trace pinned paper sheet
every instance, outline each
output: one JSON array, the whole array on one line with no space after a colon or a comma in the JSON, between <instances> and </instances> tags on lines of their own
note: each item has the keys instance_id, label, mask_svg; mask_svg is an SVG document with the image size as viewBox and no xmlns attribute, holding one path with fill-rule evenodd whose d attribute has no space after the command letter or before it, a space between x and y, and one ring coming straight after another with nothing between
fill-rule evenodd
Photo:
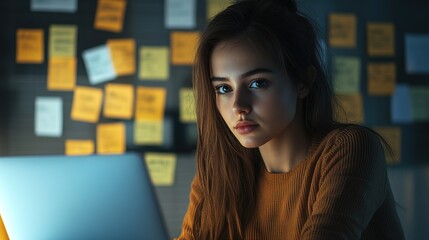
<instances>
[{"instance_id":1,"label":"pinned paper sheet","mask_svg":"<svg viewBox=\"0 0 429 240\"><path fill-rule=\"evenodd\" d=\"M73 13L77 11L78 1L76 0L31 0L31 11L50 12L64 12Z\"/></svg>"},{"instance_id":2,"label":"pinned paper sheet","mask_svg":"<svg viewBox=\"0 0 429 240\"><path fill-rule=\"evenodd\" d=\"M206 1L207 9L207 19L211 19L217 14L231 5L234 1L230 0L208 0Z\"/></svg>"},{"instance_id":3,"label":"pinned paper sheet","mask_svg":"<svg viewBox=\"0 0 429 240\"><path fill-rule=\"evenodd\" d=\"M94 154L94 144L93 140L79 140L67 139L65 143L65 154L70 156L71 155L89 155Z\"/></svg>"},{"instance_id":4,"label":"pinned paper sheet","mask_svg":"<svg viewBox=\"0 0 429 240\"><path fill-rule=\"evenodd\" d=\"M51 25L49 33L50 34L49 39L49 57L76 57L76 49L77 29L77 25Z\"/></svg>"},{"instance_id":5,"label":"pinned paper sheet","mask_svg":"<svg viewBox=\"0 0 429 240\"><path fill-rule=\"evenodd\" d=\"M396 63L368 63L368 93L371 95L391 95L394 93L396 84Z\"/></svg>"},{"instance_id":6,"label":"pinned paper sheet","mask_svg":"<svg viewBox=\"0 0 429 240\"><path fill-rule=\"evenodd\" d=\"M417 87L411 87L410 91L411 97L413 120L418 122L423 121L429 121L429 87L426 87L421 86Z\"/></svg>"},{"instance_id":7,"label":"pinned paper sheet","mask_svg":"<svg viewBox=\"0 0 429 240\"><path fill-rule=\"evenodd\" d=\"M176 28L191 29L196 27L196 0L165 0L165 15L164 13L165 21L165 26L168 30L168 28Z\"/></svg>"},{"instance_id":8,"label":"pinned paper sheet","mask_svg":"<svg viewBox=\"0 0 429 240\"><path fill-rule=\"evenodd\" d=\"M401 156L401 128L399 127L376 127L372 129L374 130L382 136L387 142L391 148L393 152L393 156L388 152L386 148L385 149L385 154L386 162L389 164L397 164L400 162Z\"/></svg>"},{"instance_id":9,"label":"pinned paper sheet","mask_svg":"<svg viewBox=\"0 0 429 240\"><path fill-rule=\"evenodd\" d=\"M196 50L198 41L200 36L199 32L171 32L171 58L172 64L179 65L193 65Z\"/></svg>"},{"instance_id":10,"label":"pinned paper sheet","mask_svg":"<svg viewBox=\"0 0 429 240\"><path fill-rule=\"evenodd\" d=\"M44 59L44 40L43 29L18 29L16 33L16 63L43 63Z\"/></svg>"},{"instance_id":11,"label":"pinned paper sheet","mask_svg":"<svg viewBox=\"0 0 429 240\"><path fill-rule=\"evenodd\" d=\"M164 140L163 139L163 134L164 125L162 120L136 120L134 123L134 143L137 145L162 145Z\"/></svg>"},{"instance_id":12,"label":"pinned paper sheet","mask_svg":"<svg viewBox=\"0 0 429 240\"><path fill-rule=\"evenodd\" d=\"M395 123L411 123L412 121L411 99L409 86L405 84L397 84L395 90L395 91L391 99L391 114L392 122Z\"/></svg>"},{"instance_id":13,"label":"pinned paper sheet","mask_svg":"<svg viewBox=\"0 0 429 240\"><path fill-rule=\"evenodd\" d=\"M144 46L140 48L140 64L139 77L140 79L161 80L167 80L169 76L169 52L167 47L156 47Z\"/></svg>"},{"instance_id":14,"label":"pinned paper sheet","mask_svg":"<svg viewBox=\"0 0 429 240\"><path fill-rule=\"evenodd\" d=\"M157 153L147 152L144 156L149 172L152 183L156 186L172 186L174 183L174 179L176 164L176 158L177 158L175 154L167 153Z\"/></svg>"},{"instance_id":15,"label":"pinned paper sheet","mask_svg":"<svg viewBox=\"0 0 429 240\"><path fill-rule=\"evenodd\" d=\"M102 101L103 93L101 89L88 87L76 87L74 93L71 114L71 119L76 121L80 121L94 123L98 122L99 118Z\"/></svg>"},{"instance_id":16,"label":"pinned paper sheet","mask_svg":"<svg viewBox=\"0 0 429 240\"><path fill-rule=\"evenodd\" d=\"M192 88L181 88L179 93L180 103L179 101L180 107L179 105L180 111L180 121L186 123L191 123L196 122L196 116L195 101Z\"/></svg>"},{"instance_id":17,"label":"pinned paper sheet","mask_svg":"<svg viewBox=\"0 0 429 240\"><path fill-rule=\"evenodd\" d=\"M394 27L393 23L368 23L367 28L367 48L369 56L395 56L395 40Z\"/></svg>"},{"instance_id":18,"label":"pinned paper sheet","mask_svg":"<svg viewBox=\"0 0 429 240\"><path fill-rule=\"evenodd\" d=\"M35 136L52 137L61 137L63 130L63 103L61 97L37 97L35 103Z\"/></svg>"},{"instance_id":19,"label":"pinned paper sheet","mask_svg":"<svg viewBox=\"0 0 429 240\"><path fill-rule=\"evenodd\" d=\"M161 120L164 118L164 114L166 98L166 89L158 87L137 87L136 106L136 111L135 116L136 120Z\"/></svg>"},{"instance_id":20,"label":"pinned paper sheet","mask_svg":"<svg viewBox=\"0 0 429 240\"><path fill-rule=\"evenodd\" d=\"M134 86L131 84L116 84L110 83L112 84L106 84L105 89L104 116L108 118L132 119L131 118L133 114L134 92Z\"/></svg>"},{"instance_id":21,"label":"pinned paper sheet","mask_svg":"<svg viewBox=\"0 0 429 240\"><path fill-rule=\"evenodd\" d=\"M94 27L95 29L108 31L115 32L122 32L125 12L127 1L125 0L98 0L95 20Z\"/></svg>"},{"instance_id":22,"label":"pinned paper sheet","mask_svg":"<svg viewBox=\"0 0 429 240\"><path fill-rule=\"evenodd\" d=\"M118 76L131 75L135 73L135 64L136 66L135 58L136 44L134 39L111 39L107 41L108 48L109 47L113 64L115 71Z\"/></svg>"},{"instance_id":23,"label":"pinned paper sheet","mask_svg":"<svg viewBox=\"0 0 429 240\"><path fill-rule=\"evenodd\" d=\"M76 80L76 57L50 57L48 61L48 77L47 86L48 90L53 91L71 91L75 88Z\"/></svg>"},{"instance_id":24,"label":"pinned paper sheet","mask_svg":"<svg viewBox=\"0 0 429 240\"><path fill-rule=\"evenodd\" d=\"M357 20L355 14L340 14L334 13L329 15L329 43L331 47L350 48L356 48L356 36Z\"/></svg>"},{"instance_id":25,"label":"pinned paper sheet","mask_svg":"<svg viewBox=\"0 0 429 240\"><path fill-rule=\"evenodd\" d=\"M425 74L429 74L429 34L406 34L405 39L405 47L406 69L407 73Z\"/></svg>"},{"instance_id":26,"label":"pinned paper sheet","mask_svg":"<svg viewBox=\"0 0 429 240\"><path fill-rule=\"evenodd\" d=\"M105 123L97 125L97 154L121 154L125 152L126 148L126 129L124 123Z\"/></svg>"},{"instance_id":27,"label":"pinned paper sheet","mask_svg":"<svg viewBox=\"0 0 429 240\"><path fill-rule=\"evenodd\" d=\"M334 57L333 64L333 81L334 89L335 93L339 94L343 94L360 93L360 59L356 57L350 57L338 56Z\"/></svg>"},{"instance_id":28,"label":"pinned paper sheet","mask_svg":"<svg viewBox=\"0 0 429 240\"><path fill-rule=\"evenodd\" d=\"M336 95L336 99L339 105L335 110L335 116L336 120L342 123L348 123L363 124L364 122L364 117L363 100L361 95L359 94L352 94L350 95Z\"/></svg>"},{"instance_id":29,"label":"pinned paper sheet","mask_svg":"<svg viewBox=\"0 0 429 240\"><path fill-rule=\"evenodd\" d=\"M93 85L101 83L112 80L116 78L116 73L113 65L109 48L105 45L102 45L83 51L83 56L84 62L89 78L90 83Z\"/></svg>"}]
</instances>

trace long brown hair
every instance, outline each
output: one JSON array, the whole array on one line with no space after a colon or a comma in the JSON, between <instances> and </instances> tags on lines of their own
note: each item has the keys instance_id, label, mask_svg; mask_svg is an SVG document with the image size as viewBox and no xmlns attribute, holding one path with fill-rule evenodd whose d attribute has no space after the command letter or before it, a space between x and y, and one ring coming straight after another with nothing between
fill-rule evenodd
<instances>
[{"instance_id":1,"label":"long brown hair","mask_svg":"<svg viewBox=\"0 0 429 240\"><path fill-rule=\"evenodd\" d=\"M258 149L246 149L238 141L226 125L216 107L216 96L210 80L210 57L215 46L224 41L234 39L240 39L251 43L255 46L267 52L284 67L296 84L300 83L309 88L309 93L304 100L303 106L306 130L310 133L325 132L334 125L331 99L332 95L321 61L317 35L312 23L298 11L294 0L245 0L231 6L214 17L203 33L197 50L193 75L193 83L196 105L198 135L197 152L197 176L203 198L197 204L194 219L193 234L196 239L240 239L244 237L244 229L250 219L254 204L257 169L261 159ZM311 69L313 73L310 78L308 73Z\"/></svg>"}]
</instances>

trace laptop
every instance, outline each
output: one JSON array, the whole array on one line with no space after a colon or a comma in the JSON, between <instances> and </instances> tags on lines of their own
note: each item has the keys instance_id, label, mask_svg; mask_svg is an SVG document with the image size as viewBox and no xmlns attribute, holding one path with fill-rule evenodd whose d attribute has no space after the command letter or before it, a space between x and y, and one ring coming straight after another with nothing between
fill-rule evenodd
<instances>
[{"instance_id":1,"label":"laptop","mask_svg":"<svg viewBox=\"0 0 429 240\"><path fill-rule=\"evenodd\" d=\"M65 240L104 239L153 239L160 240L169 238L161 210L144 161L137 153L128 153L123 155L60 156L40 156L0 157L0 214L2 218L10 239L37 240L61 239Z\"/></svg>"}]
</instances>

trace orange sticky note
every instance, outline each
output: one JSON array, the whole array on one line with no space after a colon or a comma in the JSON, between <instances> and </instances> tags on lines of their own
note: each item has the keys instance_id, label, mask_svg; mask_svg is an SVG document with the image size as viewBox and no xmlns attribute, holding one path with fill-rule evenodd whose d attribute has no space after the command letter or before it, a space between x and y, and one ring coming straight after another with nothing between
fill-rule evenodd
<instances>
[{"instance_id":1,"label":"orange sticky note","mask_svg":"<svg viewBox=\"0 0 429 240\"><path fill-rule=\"evenodd\" d=\"M192 65L194 61L195 54L197 46L200 36L200 32L171 32L171 58L172 64L179 65Z\"/></svg>"},{"instance_id":2,"label":"orange sticky note","mask_svg":"<svg viewBox=\"0 0 429 240\"><path fill-rule=\"evenodd\" d=\"M107 118L112 118L129 119L132 117L133 111L134 93L134 89L133 85L129 84L115 84L111 83L105 85L105 90L104 115Z\"/></svg>"},{"instance_id":3,"label":"orange sticky note","mask_svg":"<svg viewBox=\"0 0 429 240\"><path fill-rule=\"evenodd\" d=\"M162 145L163 143L163 131L164 125L162 120L137 120L134 124L134 143L137 145Z\"/></svg>"},{"instance_id":4,"label":"orange sticky note","mask_svg":"<svg viewBox=\"0 0 429 240\"><path fill-rule=\"evenodd\" d=\"M363 124L364 122L364 115L363 102L362 95L360 94L350 94L348 95L336 95L337 103L338 101L339 106L335 109L336 113L335 117L337 121L344 123L350 123Z\"/></svg>"},{"instance_id":5,"label":"orange sticky note","mask_svg":"<svg viewBox=\"0 0 429 240\"><path fill-rule=\"evenodd\" d=\"M73 99L71 115L72 120L79 121L94 123L98 122L101 108L103 93L101 89L89 87L76 87L74 91L74 95Z\"/></svg>"},{"instance_id":6,"label":"orange sticky note","mask_svg":"<svg viewBox=\"0 0 429 240\"><path fill-rule=\"evenodd\" d=\"M124 123L105 123L97 125L97 154L121 154L125 152L126 146L126 129Z\"/></svg>"},{"instance_id":7,"label":"orange sticky note","mask_svg":"<svg viewBox=\"0 0 429 240\"><path fill-rule=\"evenodd\" d=\"M98 0L94 27L95 29L108 31L115 32L121 32L123 28L123 21L125 13L126 4L126 0Z\"/></svg>"},{"instance_id":8,"label":"orange sticky note","mask_svg":"<svg viewBox=\"0 0 429 240\"><path fill-rule=\"evenodd\" d=\"M357 20L355 14L345 14L333 13L329 15L329 43L331 47L352 48L356 48L356 36Z\"/></svg>"},{"instance_id":9,"label":"orange sticky note","mask_svg":"<svg viewBox=\"0 0 429 240\"><path fill-rule=\"evenodd\" d=\"M165 103L166 99L166 89L157 87L137 87L136 107L136 111L135 118L138 120L162 120L164 116Z\"/></svg>"},{"instance_id":10,"label":"orange sticky note","mask_svg":"<svg viewBox=\"0 0 429 240\"><path fill-rule=\"evenodd\" d=\"M196 116L195 101L192 88L181 88L179 92L179 98L180 117L180 121L186 123L191 123L196 122Z\"/></svg>"},{"instance_id":11,"label":"orange sticky note","mask_svg":"<svg viewBox=\"0 0 429 240\"><path fill-rule=\"evenodd\" d=\"M383 136L391 148L393 152L393 156L388 152L386 150L385 154L386 158L386 162L389 164L397 164L400 162L401 154L401 128L399 127L374 127L376 128L372 128L377 132L382 136Z\"/></svg>"},{"instance_id":12,"label":"orange sticky note","mask_svg":"<svg viewBox=\"0 0 429 240\"><path fill-rule=\"evenodd\" d=\"M393 95L395 91L396 81L396 63L368 63L368 93L371 95Z\"/></svg>"},{"instance_id":13,"label":"orange sticky note","mask_svg":"<svg viewBox=\"0 0 429 240\"><path fill-rule=\"evenodd\" d=\"M77 29L77 25L51 25L49 32L49 57L76 57L76 49Z\"/></svg>"},{"instance_id":14,"label":"orange sticky note","mask_svg":"<svg viewBox=\"0 0 429 240\"><path fill-rule=\"evenodd\" d=\"M17 38L16 51L16 63L43 63L44 59L44 40L43 29L18 29L16 33Z\"/></svg>"},{"instance_id":15,"label":"orange sticky note","mask_svg":"<svg viewBox=\"0 0 429 240\"><path fill-rule=\"evenodd\" d=\"M55 91L71 91L75 88L76 80L76 57L50 57L48 61L48 77L47 86L48 90Z\"/></svg>"},{"instance_id":16,"label":"orange sticky note","mask_svg":"<svg viewBox=\"0 0 429 240\"><path fill-rule=\"evenodd\" d=\"M394 25L391 23L368 23L367 28L367 48L369 56L394 56L395 50Z\"/></svg>"},{"instance_id":17,"label":"orange sticky note","mask_svg":"<svg viewBox=\"0 0 429 240\"><path fill-rule=\"evenodd\" d=\"M123 75L130 75L135 73L135 57L136 45L134 39L112 39L107 41L107 44L110 50L111 56L115 70L116 74L120 76Z\"/></svg>"},{"instance_id":18,"label":"orange sticky note","mask_svg":"<svg viewBox=\"0 0 429 240\"><path fill-rule=\"evenodd\" d=\"M65 143L65 154L68 155L90 155L94 153L94 144L93 140L77 140L68 139Z\"/></svg>"}]
</instances>

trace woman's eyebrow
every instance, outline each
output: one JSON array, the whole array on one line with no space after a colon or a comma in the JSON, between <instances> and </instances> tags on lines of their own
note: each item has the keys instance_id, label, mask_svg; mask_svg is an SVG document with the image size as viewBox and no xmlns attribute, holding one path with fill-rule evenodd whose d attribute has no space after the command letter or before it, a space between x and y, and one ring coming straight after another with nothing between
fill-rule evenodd
<instances>
[{"instance_id":1,"label":"woman's eyebrow","mask_svg":"<svg viewBox=\"0 0 429 240\"><path fill-rule=\"evenodd\" d=\"M241 78L245 78L251 76L255 74L264 73L273 73L273 71L269 69L265 68L258 68L251 70L240 75ZM219 77L213 76L212 78L211 76L211 81L227 81L227 78L223 77Z\"/></svg>"}]
</instances>

